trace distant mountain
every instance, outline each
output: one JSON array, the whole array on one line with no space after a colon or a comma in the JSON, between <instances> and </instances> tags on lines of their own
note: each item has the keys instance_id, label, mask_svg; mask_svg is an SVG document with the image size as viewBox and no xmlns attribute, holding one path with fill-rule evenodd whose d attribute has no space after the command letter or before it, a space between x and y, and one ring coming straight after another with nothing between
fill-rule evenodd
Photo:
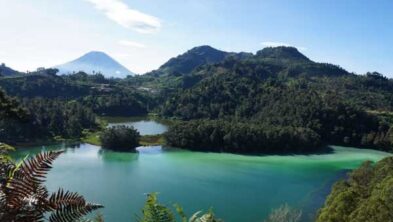
<instances>
[{"instance_id":1,"label":"distant mountain","mask_svg":"<svg viewBox=\"0 0 393 222\"><path fill-rule=\"evenodd\" d=\"M195 47L180 55L171 59L160 67L159 69L152 72L152 73L160 75L181 75L189 73L196 68L204 65L216 63L221 62L225 59L231 56L238 58L246 58L253 55L250 53L235 53L222 51L214 48L210 46L205 45L201 46Z\"/></svg>"},{"instance_id":2,"label":"distant mountain","mask_svg":"<svg viewBox=\"0 0 393 222\"><path fill-rule=\"evenodd\" d=\"M90 74L95 73L102 73L106 77L124 78L129 75L135 75L135 74L116 61L108 55L106 53L97 51L93 51L84 55L77 59L67 63L53 67L59 69L59 74L69 74L74 72L83 71Z\"/></svg>"},{"instance_id":3,"label":"distant mountain","mask_svg":"<svg viewBox=\"0 0 393 222\"><path fill-rule=\"evenodd\" d=\"M8 67L3 63L0 65L0 76L11 76L16 75L21 73Z\"/></svg>"}]
</instances>

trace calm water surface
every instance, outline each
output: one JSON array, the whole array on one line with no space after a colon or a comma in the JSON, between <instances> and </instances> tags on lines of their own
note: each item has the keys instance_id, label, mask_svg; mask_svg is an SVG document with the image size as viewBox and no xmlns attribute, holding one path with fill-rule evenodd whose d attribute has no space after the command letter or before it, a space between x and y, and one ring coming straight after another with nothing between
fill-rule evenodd
<instances>
[{"instance_id":1,"label":"calm water surface","mask_svg":"<svg viewBox=\"0 0 393 222\"><path fill-rule=\"evenodd\" d=\"M131 221L143 206L146 193L159 192L159 196L162 202L170 205L176 202L181 203L189 213L214 207L216 213L229 222L248 221L253 222L259 221L267 215L269 210L285 203L302 208L308 214L321 204L332 182L343 174L343 170L351 169L357 166L364 160L371 160L376 161L388 155L387 153L368 150L334 147L335 153L326 155L294 156L271 156L257 157L226 154L201 153L173 150L163 151L160 147L142 148L139 153L120 153L102 150L98 147L82 143L78 148L69 148L62 146L37 147L28 149L19 149L15 155L22 157L28 153L34 153L44 150L57 149L61 148L66 149L66 153L55 162L53 170L49 173L47 184L49 189L53 191L60 187L79 192L92 201L101 203L105 205L103 212L108 221Z\"/></svg>"},{"instance_id":2,"label":"calm water surface","mask_svg":"<svg viewBox=\"0 0 393 222\"><path fill-rule=\"evenodd\" d=\"M152 135L161 134L167 131L167 126L162 123L158 122L154 120L142 117L140 118L136 117L130 118L113 117L111 118L105 118L109 123L108 122L108 127L110 127L120 125L132 126L137 129L140 133L142 135Z\"/></svg>"},{"instance_id":3,"label":"calm water surface","mask_svg":"<svg viewBox=\"0 0 393 222\"><path fill-rule=\"evenodd\" d=\"M389 155L383 152L353 148L333 147L334 153L323 155L269 156L248 156L228 154L205 153L193 152L157 147L149 147L139 148L139 153L121 153L101 150L100 147L86 144L82 144L75 148L65 145L35 147L20 149L13 155L20 157L45 150L58 149L65 149L66 153L55 161L53 170L49 173L47 183L48 188L53 191L60 187L83 194L88 200L106 205L103 213L107 222L127 222L135 221L135 214L139 214L144 202L146 193L158 192L161 202L170 205L177 203L181 204L188 214L213 207L216 213L227 222L261 222L271 209L286 203L303 209L306 220L323 202L333 181L345 175L345 171L356 167L366 160L377 161Z\"/></svg>"}]
</instances>

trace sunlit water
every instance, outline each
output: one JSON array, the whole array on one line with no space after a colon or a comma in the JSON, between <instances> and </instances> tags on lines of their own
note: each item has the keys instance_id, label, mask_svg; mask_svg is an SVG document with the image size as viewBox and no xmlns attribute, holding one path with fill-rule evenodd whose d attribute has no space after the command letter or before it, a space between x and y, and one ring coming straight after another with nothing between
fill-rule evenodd
<instances>
[{"instance_id":1,"label":"sunlit water","mask_svg":"<svg viewBox=\"0 0 393 222\"><path fill-rule=\"evenodd\" d=\"M86 144L82 144L74 148L64 145L35 147L19 149L13 154L17 159L29 154L37 153L43 150L65 149L65 154L55 161L54 167L48 175L47 186L53 192L59 187L78 192L85 196L88 200L102 204L106 206L102 212L108 222L127 222L135 221L135 214L139 214L144 202L146 193L158 192L160 201L170 206L176 203L181 204L189 215L200 210L207 210L212 206L217 215L229 222L261 222L268 214L271 209L286 203L302 209L307 220L323 202L330 189L331 184L338 179L344 177L347 170L357 167L365 160L378 161L390 154L371 150L336 147L332 147L334 152L322 155L270 156L251 156L228 154L191 152L173 149L163 149L159 147L149 147L139 148L139 153L122 153L102 150L98 147Z\"/></svg>"},{"instance_id":2,"label":"sunlit water","mask_svg":"<svg viewBox=\"0 0 393 222\"><path fill-rule=\"evenodd\" d=\"M368 150L334 147L334 153L325 155L295 156L268 156L260 157L226 154L202 153L174 150L162 151L160 147L150 148L144 148L138 153L120 153L102 150L98 147L82 143L78 148L67 148L63 146L38 147L27 149L19 149L15 155L21 157L28 153L34 153L44 150L66 148L66 153L55 162L53 170L49 174L47 184L49 189L53 191L60 187L79 192L90 200L105 205L103 212L107 221L119 222L124 221L132 221L143 206L146 193L159 192L159 196L163 203L170 205L176 202L181 204L189 214L199 210L206 210L212 206L217 214L228 222L248 221L252 222L262 221L270 209L286 203L303 209L306 215L311 213L322 204L332 182L343 175L343 171L354 168L366 160L377 161L389 154Z\"/></svg>"}]
</instances>

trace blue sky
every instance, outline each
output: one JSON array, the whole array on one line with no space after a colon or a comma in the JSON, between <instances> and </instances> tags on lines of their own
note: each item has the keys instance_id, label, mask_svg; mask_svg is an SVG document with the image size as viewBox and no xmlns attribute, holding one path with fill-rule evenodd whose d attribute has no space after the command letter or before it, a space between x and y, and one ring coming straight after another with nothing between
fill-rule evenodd
<instances>
[{"instance_id":1,"label":"blue sky","mask_svg":"<svg viewBox=\"0 0 393 222\"><path fill-rule=\"evenodd\" d=\"M55 0L0 0L0 61L19 70L32 70L40 66L49 67L66 62L92 50L105 51L133 71L141 73L157 68L171 57L178 55L195 46L207 44L222 50L255 52L267 46L288 45L297 47L310 58L316 61L334 63L357 73L364 73L368 71L378 71L393 78L393 1L389 0L232 0L69 0L65 1Z\"/></svg>"}]
</instances>

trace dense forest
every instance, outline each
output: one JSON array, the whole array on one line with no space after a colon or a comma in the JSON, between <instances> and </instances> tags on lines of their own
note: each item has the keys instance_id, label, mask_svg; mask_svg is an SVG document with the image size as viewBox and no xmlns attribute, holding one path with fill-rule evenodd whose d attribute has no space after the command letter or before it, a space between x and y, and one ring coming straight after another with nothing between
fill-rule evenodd
<instances>
[{"instance_id":1,"label":"dense forest","mask_svg":"<svg viewBox=\"0 0 393 222\"><path fill-rule=\"evenodd\" d=\"M19 105L24 111L24 119L5 118L0 119L0 129L2 129L0 136L0 140L11 144L51 139L57 136L65 138L78 138L81 136L84 129L93 129L97 128L96 118L94 114L90 109L83 106L79 103L75 101L54 100L35 98L36 99L23 100Z\"/></svg>"},{"instance_id":2,"label":"dense forest","mask_svg":"<svg viewBox=\"0 0 393 222\"><path fill-rule=\"evenodd\" d=\"M206 145L202 141L198 147L193 141L199 141L203 138L213 143L206 147L216 151L247 152L264 151L268 152L289 150L288 146L293 146L292 152L300 151L298 145L303 144L308 152L310 144L319 147L329 144L376 148L390 151L393 143L393 81L376 72L359 75L351 73L336 65L314 62L292 47L265 48L255 54L245 53L227 53L208 46L194 48L179 56L170 60L158 69L144 75L129 77L125 79L107 79L101 74L88 75L82 72L61 76L56 75L57 69L48 69L30 73L0 77L0 86L11 96L15 96L27 111L45 109L48 114L31 114L35 126L39 125L38 129L47 129L43 135L79 136L82 128L94 128L93 115L122 116L145 115L150 112L154 112L165 118L171 118L189 122L172 126L167 136L170 145L196 149ZM261 136L267 140L258 142L258 147L242 144L245 138ZM51 128L59 115L76 117L65 118L64 127ZM20 129L6 129L10 137L3 137L9 140L14 135L28 136L25 132L16 134ZM284 137L288 134L291 139L285 140L280 144L273 141ZM210 129L201 135L198 126ZM56 109L73 110L59 114ZM64 130L71 125L76 125L73 130ZM74 118L80 118L81 123L75 124ZM231 134L242 134L233 138ZM187 142L182 138L187 134ZM311 137L315 142L308 141ZM275 148L267 149L268 145ZM49 106L45 108L36 106Z\"/></svg>"},{"instance_id":3,"label":"dense forest","mask_svg":"<svg viewBox=\"0 0 393 222\"><path fill-rule=\"evenodd\" d=\"M320 211L317 220L319 222L331 222L335 221L346 222L364 221L383 222L392 221L393 215L393 157L389 157L375 164L368 162L364 163L360 168L351 172L348 179L337 182L333 187L331 194L327 198L325 205Z\"/></svg>"},{"instance_id":4,"label":"dense forest","mask_svg":"<svg viewBox=\"0 0 393 222\"><path fill-rule=\"evenodd\" d=\"M368 73L363 76L352 74L337 66L313 62L293 48L285 47L277 48L267 48L258 52L255 56L241 59L229 58L220 63L205 66L194 71L186 79L196 79L193 84L174 93L160 107L161 114L166 117L173 117L187 121L197 119L206 119L202 122L206 125L208 120L225 120L232 125L236 122L248 123L249 126L258 125L267 132L277 128L287 129L292 127L292 135L298 135L307 138L306 132L312 132L316 134L323 144L331 144L364 147L372 147L391 151L393 140L392 115L384 116L376 114L389 113L393 110L393 81L388 79L377 73ZM187 147L190 143L180 142L185 133L179 133L178 125L170 130L172 145ZM197 129L193 124L187 124L196 131L187 135L189 140L201 141ZM220 145L214 144L223 148L227 146L222 139ZM293 129L302 128L305 135ZM219 124L212 124L217 126L216 131L221 131ZM217 136L205 134L206 138ZM191 134L196 137L191 139Z\"/></svg>"},{"instance_id":5,"label":"dense forest","mask_svg":"<svg viewBox=\"0 0 393 222\"><path fill-rule=\"evenodd\" d=\"M128 77L124 79L108 79L100 74L89 75L82 72L59 76L56 69L44 69L30 73L21 73L2 65L0 72L0 142L19 143L58 138L80 138L85 130L98 130L97 116L126 116L145 115L152 111L164 118L176 120L165 135L167 145L201 151L244 153L307 153L318 152L328 144L373 148L393 152L393 81L376 72L357 75L332 64L314 62L292 47L265 48L254 55L246 53L228 53L205 46L195 48L169 61L157 70L140 76ZM349 178L336 184L318 215L317 221L388 221L392 218L391 195L393 158L387 158L375 165L368 162L350 174ZM138 145L139 133L133 129L122 127L103 130L101 141L107 148L123 148L132 149ZM154 195L149 195L140 221L150 220L152 206L160 208L173 221L174 212L159 203ZM0 146L1 181L15 180L6 173L8 165L4 165L4 149ZM300 214L296 212L292 215L298 220ZM7 214L0 211L0 218ZM9 187L1 186L3 190Z\"/></svg>"},{"instance_id":6,"label":"dense forest","mask_svg":"<svg viewBox=\"0 0 393 222\"><path fill-rule=\"evenodd\" d=\"M147 114L149 107L154 105L150 96L137 90L133 87L126 86L113 79L105 79L102 74L89 75L85 73L81 72L69 75L60 76L56 75L57 69L48 69L22 75L0 78L0 87L7 92L8 95L20 98L26 98L30 99L39 97L49 99L75 100L84 106L90 108L98 115L126 116L131 115L143 115Z\"/></svg>"},{"instance_id":7,"label":"dense forest","mask_svg":"<svg viewBox=\"0 0 393 222\"><path fill-rule=\"evenodd\" d=\"M204 151L228 152L237 153L304 153L316 151L315 148L321 146L321 139L319 135L310 129L290 126L284 127L277 127L245 122L235 122L215 120L211 121L196 120L198 121L188 121L184 123L178 123L171 126L169 131L165 134L165 138L168 144L175 147L186 147L193 150Z\"/></svg>"},{"instance_id":8,"label":"dense forest","mask_svg":"<svg viewBox=\"0 0 393 222\"><path fill-rule=\"evenodd\" d=\"M139 146L140 134L137 130L132 127L129 127L121 125L119 126L115 126L107 128L101 133L100 138L101 144L104 149L108 149L120 151L135 151L135 148Z\"/></svg>"}]
</instances>

